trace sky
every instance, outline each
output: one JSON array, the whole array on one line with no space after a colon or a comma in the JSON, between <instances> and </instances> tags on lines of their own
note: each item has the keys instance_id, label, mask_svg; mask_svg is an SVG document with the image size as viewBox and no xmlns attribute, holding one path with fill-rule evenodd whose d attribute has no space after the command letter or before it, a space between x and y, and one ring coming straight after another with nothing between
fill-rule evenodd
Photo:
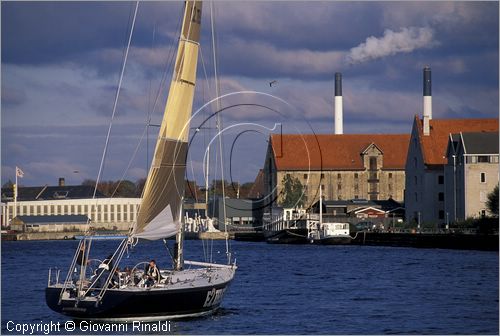
<instances>
[{"instance_id":1,"label":"sky","mask_svg":"<svg viewBox=\"0 0 500 336\"><path fill-rule=\"evenodd\" d=\"M433 118L497 118L499 111L499 2L407 2L361 2L215 1L212 8L215 30L216 60L222 106L227 108L221 114L224 179L242 182L252 181L264 164L269 133L333 133L333 92L335 71L343 75L344 134L410 133L414 115L422 115L422 68L427 65L432 68ZM49 2L1 1L1 182L14 181L16 165L24 171L19 183L26 186L56 184L59 177L64 177L67 184L79 184L85 179L96 179L110 121L135 2ZM146 175L160 121L162 116L172 72L171 60L176 48L183 2L140 2L102 176L103 180L128 179L134 181ZM213 115L215 103L199 109L216 96L211 28L210 3L206 1L203 8L201 43L195 96L187 177L203 184L203 164L207 146L211 143L210 178L221 178L219 145ZM146 128L149 117L152 125Z\"/></svg>"}]
</instances>

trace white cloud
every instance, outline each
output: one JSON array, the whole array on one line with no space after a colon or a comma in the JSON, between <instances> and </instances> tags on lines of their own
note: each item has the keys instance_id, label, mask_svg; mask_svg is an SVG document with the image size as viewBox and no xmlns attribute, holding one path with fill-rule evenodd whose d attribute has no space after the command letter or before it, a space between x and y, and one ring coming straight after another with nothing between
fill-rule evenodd
<instances>
[{"instance_id":1,"label":"white cloud","mask_svg":"<svg viewBox=\"0 0 500 336\"><path fill-rule=\"evenodd\" d=\"M400 32L395 32L389 29L384 31L384 36L380 38L372 36L368 37L365 42L351 49L347 59L350 63L359 63L388 56L394 55L398 53L409 53L417 49L424 48L429 48L434 46L438 43L434 39L434 32L431 28L425 27L418 28L416 27L411 27L407 28L403 28Z\"/></svg>"}]
</instances>

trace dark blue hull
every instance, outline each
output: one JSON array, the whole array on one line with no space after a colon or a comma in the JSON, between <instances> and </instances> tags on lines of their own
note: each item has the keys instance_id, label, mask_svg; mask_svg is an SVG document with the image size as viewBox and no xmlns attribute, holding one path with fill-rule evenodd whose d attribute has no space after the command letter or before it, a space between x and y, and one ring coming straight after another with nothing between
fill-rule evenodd
<instances>
[{"instance_id":1,"label":"dark blue hull","mask_svg":"<svg viewBox=\"0 0 500 336\"><path fill-rule=\"evenodd\" d=\"M61 287L46 287L46 303L53 310L64 315L77 319L116 320L136 319L153 320L199 316L211 313L219 307L222 296L216 300L210 299L220 290L224 291L228 283L199 288L167 289L133 290L111 289L106 292L103 298L99 303L91 297L76 303L75 299L66 299L59 301Z\"/></svg>"}]
</instances>

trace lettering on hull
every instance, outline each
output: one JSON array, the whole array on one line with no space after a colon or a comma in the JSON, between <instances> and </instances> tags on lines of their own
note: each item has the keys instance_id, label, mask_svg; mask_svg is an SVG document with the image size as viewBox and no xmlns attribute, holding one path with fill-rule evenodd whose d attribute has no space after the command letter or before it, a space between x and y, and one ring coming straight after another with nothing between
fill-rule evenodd
<instances>
[{"instance_id":1,"label":"lettering on hull","mask_svg":"<svg viewBox=\"0 0 500 336\"><path fill-rule=\"evenodd\" d=\"M215 305L219 305L222 300L225 290L225 288L219 289L215 289L214 287L211 291L207 292L207 296L204 304L203 307L210 307Z\"/></svg>"}]
</instances>

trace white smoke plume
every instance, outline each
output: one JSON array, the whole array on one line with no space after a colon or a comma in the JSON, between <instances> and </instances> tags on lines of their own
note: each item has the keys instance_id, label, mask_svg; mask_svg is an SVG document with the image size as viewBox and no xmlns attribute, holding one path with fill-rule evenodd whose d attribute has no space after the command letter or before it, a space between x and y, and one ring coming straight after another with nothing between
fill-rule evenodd
<instances>
[{"instance_id":1,"label":"white smoke plume","mask_svg":"<svg viewBox=\"0 0 500 336\"><path fill-rule=\"evenodd\" d=\"M438 42L433 40L434 36L434 32L431 28L425 27L420 28L416 27L409 27L397 32L388 29L384 31L383 37L379 38L372 36L368 37L365 42L351 49L349 54L347 56L347 61L351 63L360 63L399 53L408 53L420 48L429 48L435 46Z\"/></svg>"}]
</instances>

